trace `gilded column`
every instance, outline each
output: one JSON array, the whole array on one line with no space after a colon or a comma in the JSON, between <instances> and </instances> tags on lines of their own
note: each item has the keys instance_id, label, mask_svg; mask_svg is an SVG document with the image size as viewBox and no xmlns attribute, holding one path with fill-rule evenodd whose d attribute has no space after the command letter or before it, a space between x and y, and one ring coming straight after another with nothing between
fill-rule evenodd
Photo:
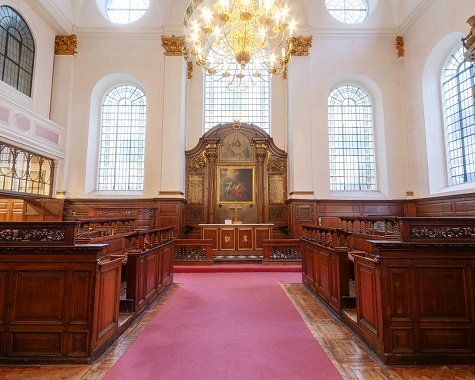
<instances>
[{"instance_id":1,"label":"gilded column","mask_svg":"<svg viewBox=\"0 0 475 380\"><path fill-rule=\"evenodd\" d=\"M207 201L208 213L208 218L207 223L213 224L215 220L215 206L217 202L216 189L217 184L216 177L216 161L218 156L217 153L217 144L209 144L206 148L206 155L208 163L207 169L208 171L207 176L208 174L208 197Z\"/></svg>"},{"instance_id":2,"label":"gilded column","mask_svg":"<svg viewBox=\"0 0 475 380\"><path fill-rule=\"evenodd\" d=\"M184 198L185 159L184 155L185 145L185 114L184 110L185 102L186 61L183 58L183 51L185 44L185 37L172 35L170 36L162 35L162 45L164 49L164 90L166 95L163 100L162 138L161 155L162 161L160 186L159 193L159 197Z\"/></svg>"},{"instance_id":3,"label":"gilded column","mask_svg":"<svg viewBox=\"0 0 475 380\"><path fill-rule=\"evenodd\" d=\"M76 35L70 35L66 36L55 36L54 64L52 84L51 102L50 119L67 130L69 127L72 109L72 100L74 71L75 57L77 45L77 39ZM67 156L63 162L56 162L57 168L55 171L55 184L58 196L63 198L67 196L66 188L68 180L67 161Z\"/></svg>"},{"instance_id":4,"label":"gilded column","mask_svg":"<svg viewBox=\"0 0 475 380\"><path fill-rule=\"evenodd\" d=\"M257 192L256 196L257 210L257 223L265 223L266 221L267 204L266 199L267 199L266 192L267 194L266 180L266 176L265 163L267 156L267 150L265 144L256 144L256 159L257 163L256 167L257 173L256 172L257 182L256 186Z\"/></svg>"}]
</instances>

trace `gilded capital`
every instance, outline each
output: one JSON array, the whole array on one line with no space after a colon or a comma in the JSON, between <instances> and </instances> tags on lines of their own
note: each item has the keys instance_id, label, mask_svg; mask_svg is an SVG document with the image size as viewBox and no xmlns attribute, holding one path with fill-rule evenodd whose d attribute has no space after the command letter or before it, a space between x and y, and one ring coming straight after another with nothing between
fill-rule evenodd
<instances>
[{"instance_id":1,"label":"gilded capital","mask_svg":"<svg viewBox=\"0 0 475 380\"><path fill-rule=\"evenodd\" d=\"M73 55L77 53L76 51L77 45L77 36L73 34L74 35L64 36L59 36L59 35L55 37L55 49L54 54L57 55Z\"/></svg>"},{"instance_id":2,"label":"gilded capital","mask_svg":"<svg viewBox=\"0 0 475 380\"><path fill-rule=\"evenodd\" d=\"M396 45L398 58L404 57L404 40L402 36L397 36L396 39Z\"/></svg>"},{"instance_id":3,"label":"gilded capital","mask_svg":"<svg viewBox=\"0 0 475 380\"><path fill-rule=\"evenodd\" d=\"M164 55L167 56L182 56L183 54L183 50L185 46L186 42L185 40L185 36L178 36L172 35L170 36L162 35L162 46L164 47L165 51Z\"/></svg>"},{"instance_id":4,"label":"gilded capital","mask_svg":"<svg viewBox=\"0 0 475 380\"><path fill-rule=\"evenodd\" d=\"M291 52L292 56L308 56L310 47L312 47L312 36L303 36L301 35L297 37L290 37L293 47L292 45L292 50Z\"/></svg>"}]
</instances>

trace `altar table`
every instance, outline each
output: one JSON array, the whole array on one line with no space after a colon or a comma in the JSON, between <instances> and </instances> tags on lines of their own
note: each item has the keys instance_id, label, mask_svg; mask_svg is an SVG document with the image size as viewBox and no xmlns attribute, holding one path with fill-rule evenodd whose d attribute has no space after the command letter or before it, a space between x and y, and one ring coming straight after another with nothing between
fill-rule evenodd
<instances>
[{"instance_id":1,"label":"altar table","mask_svg":"<svg viewBox=\"0 0 475 380\"><path fill-rule=\"evenodd\" d=\"M218 255L254 255L263 253L263 248L262 243L264 239L272 239L272 234L273 224L261 223L257 224L200 224L200 235L202 239L213 239L213 254Z\"/></svg>"}]
</instances>

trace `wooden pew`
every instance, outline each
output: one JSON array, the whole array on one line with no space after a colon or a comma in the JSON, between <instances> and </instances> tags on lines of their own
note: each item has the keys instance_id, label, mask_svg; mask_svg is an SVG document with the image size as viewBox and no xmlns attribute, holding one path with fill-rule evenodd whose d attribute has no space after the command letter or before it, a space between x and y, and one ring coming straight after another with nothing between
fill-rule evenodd
<instances>
[{"instance_id":1,"label":"wooden pew","mask_svg":"<svg viewBox=\"0 0 475 380\"><path fill-rule=\"evenodd\" d=\"M372 347L385 363L473 363L475 359L475 272L475 218L412 218L399 217L395 222L400 233L399 240L391 239L368 240L366 251L350 250L355 264L355 279L356 309L343 309L339 315L327 301L332 310ZM307 257L303 276L304 284L311 287L310 277L318 273L318 269L309 270L309 260ZM351 243L353 232L344 231L350 234L345 241ZM331 231L337 235L339 231ZM362 235L358 229L357 234Z\"/></svg>"},{"instance_id":2,"label":"wooden pew","mask_svg":"<svg viewBox=\"0 0 475 380\"><path fill-rule=\"evenodd\" d=\"M0 223L0 360L6 363L20 362L25 363L89 363L101 355L107 347L115 341L144 309L173 282L173 227L142 231L116 233L92 239L107 238L112 235L124 239L121 250L107 253L107 244L76 244L75 240L81 221L72 222ZM126 295L132 306L125 314L120 312L122 269L127 283Z\"/></svg>"},{"instance_id":3,"label":"wooden pew","mask_svg":"<svg viewBox=\"0 0 475 380\"><path fill-rule=\"evenodd\" d=\"M301 249L302 257L302 282L313 292L341 319L343 309L354 306L354 297L350 296L349 261L347 242L349 234L345 231L335 228L320 226L314 226L302 225Z\"/></svg>"}]
</instances>

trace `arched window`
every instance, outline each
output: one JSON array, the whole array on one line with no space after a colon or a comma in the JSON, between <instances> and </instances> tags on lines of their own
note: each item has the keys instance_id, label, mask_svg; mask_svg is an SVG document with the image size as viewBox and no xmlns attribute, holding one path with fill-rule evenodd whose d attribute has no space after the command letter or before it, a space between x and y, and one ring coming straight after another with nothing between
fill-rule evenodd
<instances>
[{"instance_id":1,"label":"arched window","mask_svg":"<svg viewBox=\"0 0 475 380\"><path fill-rule=\"evenodd\" d=\"M376 190L374 143L371 100L366 92L357 86L346 85L337 88L330 94L328 104L329 130L330 178L331 190Z\"/></svg>"},{"instance_id":2,"label":"arched window","mask_svg":"<svg viewBox=\"0 0 475 380\"><path fill-rule=\"evenodd\" d=\"M368 13L368 8L367 4L365 0L326 0L325 2L327 9L332 16L337 20L344 23L349 24L357 24L362 23L365 19Z\"/></svg>"},{"instance_id":3,"label":"arched window","mask_svg":"<svg viewBox=\"0 0 475 380\"><path fill-rule=\"evenodd\" d=\"M462 45L453 52L448 59L442 74L442 88L445 132L449 179L449 183L452 185L475 181L475 104L472 89L474 85L474 69L472 64L464 61L464 49Z\"/></svg>"},{"instance_id":4,"label":"arched window","mask_svg":"<svg viewBox=\"0 0 475 380\"><path fill-rule=\"evenodd\" d=\"M252 123L261 128L268 133L270 133L270 76L268 72L264 70L260 70L261 77L257 79L250 73L246 70L243 77L240 81L236 78L233 83L229 84L229 79L221 77L219 80L211 76L205 75L204 118L204 126L205 132L217 124L232 122L236 120L247 123ZM239 72L238 63L234 62L228 69L231 72Z\"/></svg>"},{"instance_id":5,"label":"arched window","mask_svg":"<svg viewBox=\"0 0 475 380\"><path fill-rule=\"evenodd\" d=\"M23 18L13 9L7 6L0 6L0 70L1 80L26 95L31 96L33 69L35 48L33 38L29 28Z\"/></svg>"},{"instance_id":6,"label":"arched window","mask_svg":"<svg viewBox=\"0 0 475 380\"><path fill-rule=\"evenodd\" d=\"M141 18L147 11L149 7L149 0L108 0L106 7L106 13L110 21L114 23L121 24L128 24L133 22Z\"/></svg>"},{"instance_id":7,"label":"arched window","mask_svg":"<svg viewBox=\"0 0 475 380\"><path fill-rule=\"evenodd\" d=\"M114 88L106 95L102 103L101 116L100 145L98 183L97 190L102 191L143 191L145 134L146 120L146 98L144 94L139 88L128 85L122 85Z\"/></svg>"}]
</instances>

